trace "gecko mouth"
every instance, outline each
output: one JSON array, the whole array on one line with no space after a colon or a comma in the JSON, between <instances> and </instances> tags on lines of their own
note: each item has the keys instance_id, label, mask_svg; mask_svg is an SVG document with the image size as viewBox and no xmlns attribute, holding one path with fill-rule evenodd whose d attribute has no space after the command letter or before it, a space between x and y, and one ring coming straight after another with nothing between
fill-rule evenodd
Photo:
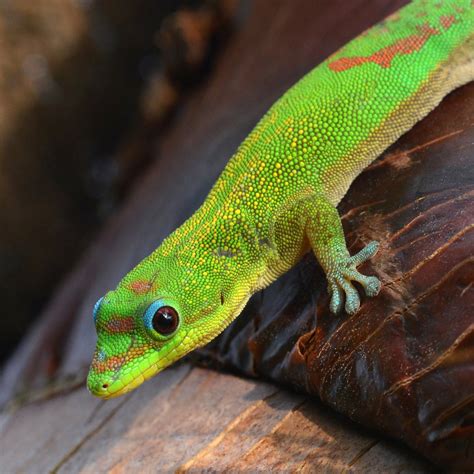
<instances>
[{"instance_id":1,"label":"gecko mouth","mask_svg":"<svg viewBox=\"0 0 474 474\"><path fill-rule=\"evenodd\" d=\"M99 357L95 356L88 375L87 384L88 390L94 395L101 398L106 399L121 395L131 390L145 380L139 380L141 373L129 380L127 376L123 377L122 370L127 360L127 356L135 347L136 337L132 336L130 343L125 353L119 357L119 359L110 358L104 361ZM100 373L105 371L111 363L116 366L111 376L107 377L99 377ZM132 370L128 373L132 374L136 371ZM100 350L97 354L101 354Z\"/></svg>"},{"instance_id":2,"label":"gecko mouth","mask_svg":"<svg viewBox=\"0 0 474 474\"><path fill-rule=\"evenodd\" d=\"M114 381L110 383L105 382L103 384L93 388L88 384L88 388L90 392L94 395L99 397L103 399L109 399L114 398L127 393L131 391L140 385L146 380L143 374L139 374L127 383L123 384L118 378Z\"/></svg>"},{"instance_id":3,"label":"gecko mouth","mask_svg":"<svg viewBox=\"0 0 474 474\"><path fill-rule=\"evenodd\" d=\"M140 385L149 378L158 373L164 367L159 368L156 361L147 364L147 368L141 368L140 365L134 370L132 369L124 374L122 370L125 363L125 359L122 364L117 369L110 378L98 378L96 373L92 369L89 373L87 384L88 390L94 395L103 399L110 399L124 394L129 392Z\"/></svg>"},{"instance_id":4,"label":"gecko mouth","mask_svg":"<svg viewBox=\"0 0 474 474\"><path fill-rule=\"evenodd\" d=\"M130 350L135 347L132 341L127 351L119 360L114 362L120 364L109 377L100 377L101 370L97 370L97 364L93 363L87 379L87 386L89 391L94 395L103 399L110 399L122 395L131 391L136 388L144 382L168 367L174 360L184 355L184 353L176 353L188 336L188 332L186 332L179 343L172 348L159 350L151 349L146 356L131 367L127 368L127 356Z\"/></svg>"}]
</instances>

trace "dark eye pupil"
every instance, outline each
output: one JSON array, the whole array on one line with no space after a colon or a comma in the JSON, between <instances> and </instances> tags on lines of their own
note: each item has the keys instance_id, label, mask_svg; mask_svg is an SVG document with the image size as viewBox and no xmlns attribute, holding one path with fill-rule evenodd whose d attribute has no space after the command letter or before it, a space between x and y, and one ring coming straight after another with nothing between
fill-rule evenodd
<instances>
[{"instance_id":1,"label":"dark eye pupil","mask_svg":"<svg viewBox=\"0 0 474 474\"><path fill-rule=\"evenodd\" d=\"M153 317L152 322L153 329L160 334L164 335L168 335L174 332L178 326L179 318L177 312L171 307L162 307L156 311Z\"/></svg>"}]
</instances>

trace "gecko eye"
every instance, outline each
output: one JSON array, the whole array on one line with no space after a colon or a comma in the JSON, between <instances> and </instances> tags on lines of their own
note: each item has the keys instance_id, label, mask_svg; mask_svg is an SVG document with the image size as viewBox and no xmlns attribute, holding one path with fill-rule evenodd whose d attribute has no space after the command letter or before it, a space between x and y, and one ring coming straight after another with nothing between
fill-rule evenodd
<instances>
[{"instance_id":1,"label":"gecko eye","mask_svg":"<svg viewBox=\"0 0 474 474\"><path fill-rule=\"evenodd\" d=\"M178 325L179 321L179 317L177 312L172 307L166 306L157 310L154 315L152 321L152 325L154 330L160 334L164 335L168 335L174 332Z\"/></svg>"},{"instance_id":2,"label":"gecko eye","mask_svg":"<svg viewBox=\"0 0 474 474\"><path fill-rule=\"evenodd\" d=\"M93 317L95 323L97 319L97 316L101 303L103 299L103 297L101 297L95 304L93 310Z\"/></svg>"},{"instance_id":3,"label":"gecko eye","mask_svg":"<svg viewBox=\"0 0 474 474\"><path fill-rule=\"evenodd\" d=\"M168 336L174 333L178 327L179 323L179 316L176 310L170 306L163 306L161 301L159 300L151 304L144 314L146 326L159 334L163 336Z\"/></svg>"}]
</instances>

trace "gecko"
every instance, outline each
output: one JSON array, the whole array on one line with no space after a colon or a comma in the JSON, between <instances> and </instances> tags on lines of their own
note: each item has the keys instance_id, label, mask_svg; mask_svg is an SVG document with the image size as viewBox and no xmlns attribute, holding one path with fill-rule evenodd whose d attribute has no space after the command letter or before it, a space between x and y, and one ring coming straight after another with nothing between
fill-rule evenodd
<instances>
[{"instance_id":1,"label":"gecko","mask_svg":"<svg viewBox=\"0 0 474 474\"><path fill-rule=\"evenodd\" d=\"M362 275L356 268L376 254L379 244L373 240L353 256L349 255L340 218L336 207L355 178L390 145L439 104L443 97L456 88L474 79L474 0L415 0L355 38L312 70L284 94L268 111L236 151L199 209L121 280L117 287L98 300L93 310L97 342L87 380L88 389L93 395L106 399L127 393L190 352L206 344L223 331L241 312L251 296L267 286L292 267L310 250L314 253L327 278L331 312L356 314L362 300L353 282L359 282L367 297L376 297L381 287L378 277Z\"/></svg>"}]
</instances>

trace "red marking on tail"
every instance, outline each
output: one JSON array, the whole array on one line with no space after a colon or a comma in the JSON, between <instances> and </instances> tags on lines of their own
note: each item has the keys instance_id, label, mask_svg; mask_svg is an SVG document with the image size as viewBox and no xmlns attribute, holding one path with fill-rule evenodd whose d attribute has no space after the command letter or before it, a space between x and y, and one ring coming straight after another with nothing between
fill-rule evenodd
<instances>
[{"instance_id":1,"label":"red marking on tail","mask_svg":"<svg viewBox=\"0 0 474 474\"><path fill-rule=\"evenodd\" d=\"M411 35L405 38L398 40L393 44L383 48L369 56L361 56L341 58L329 63L329 68L335 72L341 72L363 64L371 62L377 64L383 68L389 68L393 60L396 56L407 55L420 50L430 37L440 34L439 30L431 27L427 24L420 26L420 33Z\"/></svg>"}]
</instances>

